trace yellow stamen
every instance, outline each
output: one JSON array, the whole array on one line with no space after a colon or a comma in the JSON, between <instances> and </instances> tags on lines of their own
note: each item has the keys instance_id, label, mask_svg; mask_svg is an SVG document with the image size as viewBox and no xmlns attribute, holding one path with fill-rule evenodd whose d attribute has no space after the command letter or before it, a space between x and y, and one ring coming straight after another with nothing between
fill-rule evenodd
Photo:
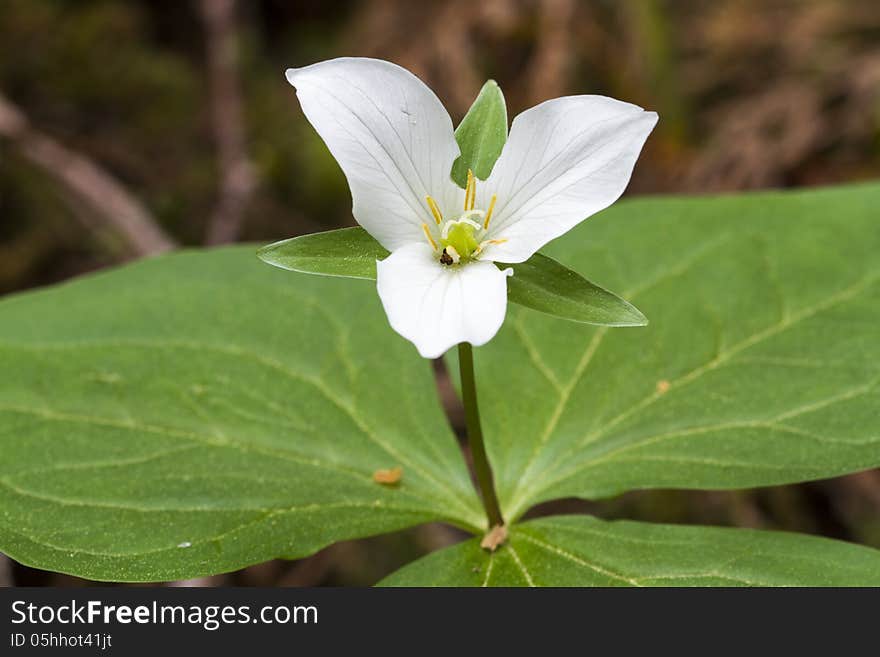
<instances>
[{"instance_id":1,"label":"yellow stamen","mask_svg":"<svg viewBox=\"0 0 880 657\"><path fill-rule=\"evenodd\" d=\"M422 227L423 231L429 242L435 251L439 249L436 243L431 234L427 224L423 222Z\"/></svg>"},{"instance_id":2,"label":"yellow stamen","mask_svg":"<svg viewBox=\"0 0 880 657\"><path fill-rule=\"evenodd\" d=\"M475 201L475 193L476 181L474 176L472 170L468 169L466 190L466 194L464 202L464 211L468 211L473 209Z\"/></svg>"},{"instance_id":3,"label":"yellow stamen","mask_svg":"<svg viewBox=\"0 0 880 657\"><path fill-rule=\"evenodd\" d=\"M425 197L426 201L435 220L438 225L442 223L442 214L439 209L434 199L429 195Z\"/></svg>"},{"instance_id":4,"label":"yellow stamen","mask_svg":"<svg viewBox=\"0 0 880 657\"><path fill-rule=\"evenodd\" d=\"M502 238L498 239L485 240L481 242L473 254L473 258L474 257L478 256L482 251L486 245L499 245L507 242L509 240L506 238Z\"/></svg>"},{"instance_id":5,"label":"yellow stamen","mask_svg":"<svg viewBox=\"0 0 880 657\"><path fill-rule=\"evenodd\" d=\"M487 211L485 217L483 225L483 229L487 231L489 224L495 205L498 196L493 194Z\"/></svg>"}]
</instances>

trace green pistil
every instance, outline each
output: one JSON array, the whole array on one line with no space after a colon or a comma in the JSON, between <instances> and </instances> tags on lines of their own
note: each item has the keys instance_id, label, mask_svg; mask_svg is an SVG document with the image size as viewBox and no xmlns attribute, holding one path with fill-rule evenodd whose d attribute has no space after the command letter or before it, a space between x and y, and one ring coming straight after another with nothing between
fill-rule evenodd
<instances>
[{"instance_id":1,"label":"green pistil","mask_svg":"<svg viewBox=\"0 0 880 657\"><path fill-rule=\"evenodd\" d=\"M451 223L446 238L440 240L443 248L452 246L462 260L469 260L479 248L479 243L475 235L476 229L470 222L464 221Z\"/></svg>"}]
</instances>

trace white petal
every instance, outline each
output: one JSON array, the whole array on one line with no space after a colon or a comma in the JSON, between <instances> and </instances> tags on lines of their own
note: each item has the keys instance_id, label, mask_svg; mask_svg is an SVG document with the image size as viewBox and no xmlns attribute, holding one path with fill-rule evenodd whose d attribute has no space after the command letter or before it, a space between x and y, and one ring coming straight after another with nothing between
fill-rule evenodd
<instances>
[{"instance_id":1,"label":"white petal","mask_svg":"<svg viewBox=\"0 0 880 657\"><path fill-rule=\"evenodd\" d=\"M387 249L393 250L404 244L424 239L421 223L435 224L424 197L431 194L444 212L452 210L459 195L450 175L452 164L460 152L455 140L451 119L436 95L416 76L393 63L367 58L340 58L285 72L287 79L295 87L304 112L342 168L351 189L354 218Z\"/></svg>"},{"instance_id":2,"label":"white petal","mask_svg":"<svg viewBox=\"0 0 880 657\"><path fill-rule=\"evenodd\" d=\"M413 342L423 357L436 358L458 343L469 342L476 346L485 344L497 333L504 320L507 303L506 277L512 273L510 269L502 271L490 262L473 262L457 267L448 267L440 264L431 248L424 244L411 244L395 251L383 261L377 262L377 286L379 295L391 325L399 334Z\"/></svg>"},{"instance_id":3,"label":"white petal","mask_svg":"<svg viewBox=\"0 0 880 657\"><path fill-rule=\"evenodd\" d=\"M478 186L477 207L487 207L491 194L497 194L497 203L491 221L488 238L506 240L504 244L488 246L482 258L513 263L524 261L549 241L565 233L586 218L612 204L624 191L644 142L657 121L657 113L644 111L640 107L601 96L570 96L547 101L522 113L513 121L509 138L486 183Z\"/></svg>"}]
</instances>

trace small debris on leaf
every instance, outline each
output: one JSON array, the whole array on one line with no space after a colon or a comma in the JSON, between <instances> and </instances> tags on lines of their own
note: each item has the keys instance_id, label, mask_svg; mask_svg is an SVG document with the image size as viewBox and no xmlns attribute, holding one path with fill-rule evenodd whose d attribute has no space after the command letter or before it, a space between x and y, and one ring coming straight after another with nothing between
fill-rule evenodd
<instances>
[{"instance_id":1,"label":"small debris on leaf","mask_svg":"<svg viewBox=\"0 0 880 657\"><path fill-rule=\"evenodd\" d=\"M666 393L670 388L671 383L667 380L663 379L658 381L656 385L656 392L661 395Z\"/></svg>"},{"instance_id":2,"label":"small debris on leaf","mask_svg":"<svg viewBox=\"0 0 880 657\"><path fill-rule=\"evenodd\" d=\"M390 469L382 469L376 470L373 474L373 480L379 484L388 485L395 485L399 483L402 478L403 471L402 467L398 466Z\"/></svg>"},{"instance_id":3,"label":"small debris on leaf","mask_svg":"<svg viewBox=\"0 0 880 657\"><path fill-rule=\"evenodd\" d=\"M506 525L496 525L484 536L480 544L481 548L486 549L493 552L507 540L508 532Z\"/></svg>"}]
</instances>

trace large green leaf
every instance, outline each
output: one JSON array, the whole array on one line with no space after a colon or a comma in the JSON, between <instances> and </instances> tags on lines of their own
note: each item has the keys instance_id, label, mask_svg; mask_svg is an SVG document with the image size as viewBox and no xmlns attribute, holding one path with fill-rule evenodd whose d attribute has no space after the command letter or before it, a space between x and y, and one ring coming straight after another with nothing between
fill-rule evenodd
<instances>
[{"instance_id":1,"label":"large green leaf","mask_svg":"<svg viewBox=\"0 0 880 657\"><path fill-rule=\"evenodd\" d=\"M649 327L636 330L595 329L512 308L499 336L475 354L484 428L506 518L514 519L539 501L568 496L600 498L640 487L737 488L810 480L880 466L880 349L880 186L868 185L835 189L700 199L657 198L620 203L552 244L547 253L621 290L652 319Z\"/></svg>"},{"instance_id":2,"label":"large green leaf","mask_svg":"<svg viewBox=\"0 0 880 657\"><path fill-rule=\"evenodd\" d=\"M0 302L0 549L25 563L102 579L163 579L219 572L276 556L300 557L336 540L386 531L429 520L444 520L477 532L485 524L451 433L445 426L427 364L389 328L370 284L286 274L257 263L248 247L164 258ZM550 254L628 293L653 318L650 328L624 331L591 328L513 307L499 337L476 353L482 415L508 521L539 501L562 496L598 497L646 487L733 488L824 477L880 464L880 417L877 412L880 375L880 232L875 229L880 186L864 186L834 190L699 200L651 199L620 204L551 245ZM829 574L821 583L875 583L874 554L845 546L822 558L827 541L774 552L757 533L741 532L731 558L751 565L754 576L695 561L678 545L675 574L722 573L699 583L724 583L729 576L751 583L793 583L798 555L818 555L802 568ZM558 583L555 562L530 561L530 550L605 566L636 580L656 578L646 552L626 552L648 571L615 570L613 543L592 549L580 529L565 536L559 521L546 520L513 527L511 542L492 558L498 583L528 575L536 583ZM478 568L487 554L468 544L428 558L437 569L448 554L464 554ZM405 474L396 488L373 482L372 472L399 465ZM697 554L730 546L720 534L696 534Z\"/></svg>"},{"instance_id":3,"label":"large green leaf","mask_svg":"<svg viewBox=\"0 0 880 657\"><path fill-rule=\"evenodd\" d=\"M492 554L480 548L475 538L434 553L399 570L381 583L388 586L880 586L880 551L839 541L790 533L726 528L692 527L620 521L609 522L586 516L561 516L529 521L513 528L508 543Z\"/></svg>"},{"instance_id":4,"label":"large green leaf","mask_svg":"<svg viewBox=\"0 0 880 657\"><path fill-rule=\"evenodd\" d=\"M98 579L159 580L221 572L278 556L299 557L336 541L440 519L474 530L485 523L460 453L439 406L429 363L391 332L370 284L306 276L295 277L259 263L251 246L160 258L0 302L0 549L23 563ZM394 488L373 482L373 471L401 465L403 480Z\"/></svg>"},{"instance_id":5,"label":"large green leaf","mask_svg":"<svg viewBox=\"0 0 880 657\"><path fill-rule=\"evenodd\" d=\"M638 309L616 295L593 283L554 260L540 254L536 254L526 262L502 266L514 269L514 276L508 280L508 295L510 301L548 314L578 322L611 326L643 326L648 322ZM258 256L266 263L294 272L376 280L376 261L386 258L389 253L361 227L353 227L306 235L273 243L258 249Z\"/></svg>"},{"instance_id":6,"label":"large green leaf","mask_svg":"<svg viewBox=\"0 0 880 657\"><path fill-rule=\"evenodd\" d=\"M454 162L451 173L452 179L462 188L466 187L468 169L471 169L475 176L482 180L487 179L506 142L508 130L506 105L502 91L494 80L489 80L483 86L477 97L455 132L455 137L462 154Z\"/></svg>"}]
</instances>

